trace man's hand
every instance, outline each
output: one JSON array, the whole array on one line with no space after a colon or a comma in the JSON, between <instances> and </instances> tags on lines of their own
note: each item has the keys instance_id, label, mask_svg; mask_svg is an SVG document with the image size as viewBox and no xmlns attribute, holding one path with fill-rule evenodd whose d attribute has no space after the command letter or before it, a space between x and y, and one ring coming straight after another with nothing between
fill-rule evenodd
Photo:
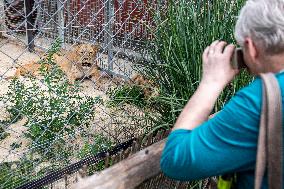
<instances>
[{"instance_id":1,"label":"man's hand","mask_svg":"<svg viewBox=\"0 0 284 189\"><path fill-rule=\"evenodd\" d=\"M199 86L193 95L190 99L181 113L178 118L173 130L178 129L187 129L192 130L204 122L208 120L208 117L214 106L216 100L222 91L225 86L230 82L239 71L232 68L230 63L235 47L232 45L227 45L226 42L220 41L214 41L210 46L205 49L202 57L203 59L203 74L202 79Z\"/></svg>"},{"instance_id":2,"label":"man's hand","mask_svg":"<svg viewBox=\"0 0 284 189\"><path fill-rule=\"evenodd\" d=\"M209 46L205 49L202 56L203 62L203 73L201 81L201 83L211 84L217 87L225 87L234 77L236 75L240 72L236 69L233 69L230 63L234 52L235 46L231 44L227 45L227 43L223 41L217 41L219 40L215 41Z\"/></svg>"}]
</instances>

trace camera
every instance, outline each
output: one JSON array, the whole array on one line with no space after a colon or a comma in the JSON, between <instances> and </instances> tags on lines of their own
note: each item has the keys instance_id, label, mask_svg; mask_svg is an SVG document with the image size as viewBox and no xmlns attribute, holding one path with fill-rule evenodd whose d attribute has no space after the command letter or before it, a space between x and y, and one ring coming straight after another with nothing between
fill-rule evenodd
<instances>
[{"instance_id":1,"label":"camera","mask_svg":"<svg viewBox=\"0 0 284 189\"><path fill-rule=\"evenodd\" d=\"M244 60L243 52L241 48L236 48L233 55L232 59L231 64L234 69L242 69L247 68L247 67Z\"/></svg>"}]
</instances>

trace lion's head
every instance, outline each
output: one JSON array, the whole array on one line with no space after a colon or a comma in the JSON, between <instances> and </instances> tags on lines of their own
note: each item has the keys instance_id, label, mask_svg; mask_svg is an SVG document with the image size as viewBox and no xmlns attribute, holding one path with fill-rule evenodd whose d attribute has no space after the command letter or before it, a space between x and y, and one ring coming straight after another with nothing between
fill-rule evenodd
<instances>
[{"instance_id":1,"label":"lion's head","mask_svg":"<svg viewBox=\"0 0 284 189\"><path fill-rule=\"evenodd\" d=\"M93 66L96 65L96 60L97 56L96 56L99 50L99 46L98 45L86 44L79 44L81 45L77 45L74 49L74 54L76 54L76 57L75 57L77 65L80 67L82 67L84 69L88 69Z\"/></svg>"}]
</instances>

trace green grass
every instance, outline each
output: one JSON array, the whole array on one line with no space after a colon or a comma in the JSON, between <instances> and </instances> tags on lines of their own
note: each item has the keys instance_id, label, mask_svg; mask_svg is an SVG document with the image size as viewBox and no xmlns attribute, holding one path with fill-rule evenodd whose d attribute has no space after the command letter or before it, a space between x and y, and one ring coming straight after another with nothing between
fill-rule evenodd
<instances>
[{"instance_id":1,"label":"green grass","mask_svg":"<svg viewBox=\"0 0 284 189\"><path fill-rule=\"evenodd\" d=\"M160 92L160 96L155 99L155 107L156 112L154 114L148 113L145 119L151 119L153 124L150 132L154 131L160 128L171 128L185 105L198 87L202 74L202 54L205 48L215 40L223 40L229 43L237 44L234 38L234 29L238 14L245 1L243 0L235 0L231 1L225 0L214 1L200 0L183 0L175 1L171 0L168 5L167 10L156 14L156 26L155 30L151 30L153 33L154 39L150 41L147 54L151 57L150 61L138 62L136 69L147 78L157 82ZM213 113L221 109L228 100L241 88L250 82L252 78L246 71L242 71L223 91L217 100L214 108ZM196 182L196 186L190 186L190 188L201 188L201 182Z\"/></svg>"},{"instance_id":2,"label":"green grass","mask_svg":"<svg viewBox=\"0 0 284 189\"><path fill-rule=\"evenodd\" d=\"M157 27L153 31L154 39L148 43L150 51L146 52L151 56L151 61L139 62L136 66L136 70L149 79L154 80L159 87L161 92L159 97L155 99L155 110L160 113L154 115L159 117L155 117L156 122L154 127L165 127L170 128L175 123L176 119L188 100L197 88L202 74L202 61L201 57L204 49L215 40L223 40L229 43L237 44L234 39L233 32L238 13L245 0L237 0L231 1L225 0L213 1L197 0L193 1L182 0L178 1L170 1L168 5L167 11L156 14L155 22ZM244 70L232 83L227 86L218 99L215 106L214 111L220 110L236 91L251 81L251 76Z\"/></svg>"},{"instance_id":3,"label":"green grass","mask_svg":"<svg viewBox=\"0 0 284 189\"><path fill-rule=\"evenodd\" d=\"M108 91L108 96L109 94L110 99L108 103L109 106L112 107L124 104L124 103L128 104L132 104L140 108L146 106L146 101L145 97L143 93L143 89L139 86L135 85L131 86L131 85L126 84L113 89L112 89Z\"/></svg>"}]
</instances>

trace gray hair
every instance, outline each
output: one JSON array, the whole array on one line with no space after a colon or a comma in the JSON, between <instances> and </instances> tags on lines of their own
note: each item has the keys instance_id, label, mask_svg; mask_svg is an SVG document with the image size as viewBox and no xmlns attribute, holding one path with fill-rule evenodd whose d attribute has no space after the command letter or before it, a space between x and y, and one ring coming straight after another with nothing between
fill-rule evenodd
<instances>
[{"instance_id":1,"label":"gray hair","mask_svg":"<svg viewBox=\"0 0 284 189\"><path fill-rule=\"evenodd\" d=\"M248 0L244 6L241 10L235 28L235 37L238 43L243 46L245 37L251 37L254 42L256 43L257 47L261 47L267 54L276 54L284 52L284 0Z\"/></svg>"}]
</instances>

